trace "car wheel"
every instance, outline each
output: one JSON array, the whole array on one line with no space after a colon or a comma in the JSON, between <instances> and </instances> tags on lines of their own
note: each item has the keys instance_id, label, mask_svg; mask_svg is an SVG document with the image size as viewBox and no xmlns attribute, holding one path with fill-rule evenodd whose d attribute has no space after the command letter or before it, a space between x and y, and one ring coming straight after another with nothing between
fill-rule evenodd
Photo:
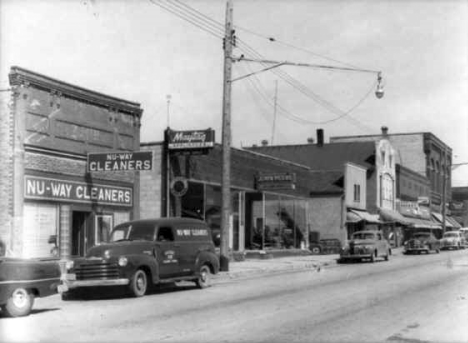
<instances>
[{"instance_id":1,"label":"car wheel","mask_svg":"<svg viewBox=\"0 0 468 343\"><path fill-rule=\"evenodd\" d=\"M438 255L440 253L440 249L438 248L437 247L435 251Z\"/></svg>"},{"instance_id":2,"label":"car wheel","mask_svg":"<svg viewBox=\"0 0 468 343\"><path fill-rule=\"evenodd\" d=\"M210 268L206 265L202 265L200 268L198 278L197 276L196 283L197 285L201 290L210 286L211 278L211 273Z\"/></svg>"},{"instance_id":3,"label":"car wheel","mask_svg":"<svg viewBox=\"0 0 468 343\"><path fill-rule=\"evenodd\" d=\"M321 248L318 246L312 246L310 250L312 254L317 255L321 253Z\"/></svg>"},{"instance_id":4,"label":"car wheel","mask_svg":"<svg viewBox=\"0 0 468 343\"><path fill-rule=\"evenodd\" d=\"M8 299L6 304L2 306L2 311L4 311L7 316L12 317L16 317L25 316L30 313L34 303L34 294L23 288L16 288Z\"/></svg>"},{"instance_id":5,"label":"car wheel","mask_svg":"<svg viewBox=\"0 0 468 343\"><path fill-rule=\"evenodd\" d=\"M148 287L148 281L146 273L142 270L140 269L135 272L135 273L131 279L130 284L129 283L131 295L135 297L140 297L145 295Z\"/></svg>"},{"instance_id":6,"label":"car wheel","mask_svg":"<svg viewBox=\"0 0 468 343\"><path fill-rule=\"evenodd\" d=\"M391 255L391 251L390 248L387 252L387 253L384 257L385 261L389 261L389 256Z\"/></svg>"},{"instance_id":7,"label":"car wheel","mask_svg":"<svg viewBox=\"0 0 468 343\"><path fill-rule=\"evenodd\" d=\"M375 262L375 255L373 252L370 257L370 262L373 263Z\"/></svg>"}]
</instances>

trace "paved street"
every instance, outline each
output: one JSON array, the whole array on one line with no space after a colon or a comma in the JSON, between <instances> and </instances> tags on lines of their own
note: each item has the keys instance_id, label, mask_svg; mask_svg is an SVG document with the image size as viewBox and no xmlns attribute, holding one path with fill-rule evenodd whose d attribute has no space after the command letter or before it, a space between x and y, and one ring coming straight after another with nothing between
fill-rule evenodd
<instances>
[{"instance_id":1,"label":"paved street","mask_svg":"<svg viewBox=\"0 0 468 343\"><path fill-rule=\"evenodd\" d=\"M58 295L37 300L33 313L28 317L12 319L0 318L1 342L163 342L389 342L468 342L468 331L465 324L468 312L468 251L462 250L424 256L393 256L390 262L335 264L322 263L319 269L317 263L304 264L304 258L325 260L323 256L288 258L290 268L264 268L260 278L251 272L219 276L210 289L199 290L189 283L156 291L142 298L122 298L120 292L108 292L108 296L90 297L75 301L62 302ZM245 262L261 266L264 261ZM230 268L240 271L238 263Z\"/></svg>"}]
</instances>

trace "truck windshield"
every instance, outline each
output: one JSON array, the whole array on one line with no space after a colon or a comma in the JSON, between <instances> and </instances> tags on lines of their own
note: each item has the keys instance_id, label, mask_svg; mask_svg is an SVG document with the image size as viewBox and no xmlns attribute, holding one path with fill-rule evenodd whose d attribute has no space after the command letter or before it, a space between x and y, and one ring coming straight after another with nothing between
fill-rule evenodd
<instances>
[{"instance_id":1,"label":"truck windshield","mask_svg":"<svg viewBox=\"0 0 468 343\"><path fill-rule=\"evenodd\" d=\"M127 240L143 240L154 241L154 236L155 228L154 224L146 223L126 223L128 224L123 224L116 227L113 230L110 238L110 242L113 242Z\"/></svg>"}]
</instances>

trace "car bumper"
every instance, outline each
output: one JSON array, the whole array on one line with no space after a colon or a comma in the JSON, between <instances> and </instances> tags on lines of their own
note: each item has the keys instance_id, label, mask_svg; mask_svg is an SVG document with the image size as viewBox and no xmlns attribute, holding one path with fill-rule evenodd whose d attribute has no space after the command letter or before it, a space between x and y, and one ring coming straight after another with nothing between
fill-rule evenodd
<instances>
[{"instance_id":1,"label":"car bumper","mask_svg":"<svg viewBox=\"0 0 468 343\"><path fill-rule=\"evenodd\" d=\"M74 274L66 274L62 278L61 283L58 287L58 292L62 293L66 292L71 289L85 287L91 287L110 286L129 285L130 280L126 278L112 279L103 279L81 280L76 280Z\"/></svg>"},{"instance_id":2,"label":"car bumper","mask_svg":"<svg viewBox=\"0 0 468 343\"><path fill-rule=\"evenodd\" d=\"M346 255L342 255L338 258L341 260L351 260L355 259L357 260L359 259L370 258L372 257L372 253L367 253L369 254L358 254Z\"/></svg>"}]
</instances>

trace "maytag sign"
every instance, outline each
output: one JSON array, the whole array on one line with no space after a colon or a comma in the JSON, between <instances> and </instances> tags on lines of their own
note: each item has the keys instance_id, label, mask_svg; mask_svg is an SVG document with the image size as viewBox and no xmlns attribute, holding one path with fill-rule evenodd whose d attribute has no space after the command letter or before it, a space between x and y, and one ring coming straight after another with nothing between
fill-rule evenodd
<instances>
[{"instance_id":1,"label":"maytag sign","mask_svg":"<svg viewBox=\"0 0 468 343\"><path fill-rule=\"evenodd\" d=\"M179 131L167 130L166 133L168 148L170 151L177 152L189 152L187 153L207 152L207 150L214 147L215 141L215 131L211 129L204 130L195 130Z\"/></svg>"},{"instance_id":2,"label":"maytag sign","mask_svg":"<svg viewBox=\"0 0 468 343\"><path fill-rule=\"evenodd\" d=\"M88 171L101 171L105 172L114 171L146 171L152 169L152 151L140 151L138 152L129 152L101 153L88 153L87 161Z\"/></svg>"}]
</instances>

